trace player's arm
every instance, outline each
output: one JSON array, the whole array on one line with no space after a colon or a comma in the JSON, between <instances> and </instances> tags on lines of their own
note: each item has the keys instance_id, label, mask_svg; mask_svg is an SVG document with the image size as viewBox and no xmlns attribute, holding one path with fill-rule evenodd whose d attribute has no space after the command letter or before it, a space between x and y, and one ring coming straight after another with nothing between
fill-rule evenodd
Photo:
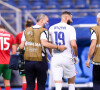
<instances>
[{"instance_id":1,"label":"player's arm","mask_svg":"<svg viewBox=\"0 0 100 90\"><path fill-rule=\"evenodd\" d=\"M72 26L72 29L70 31L70 42L75 56L74 60L76 65L79 61L78 58L77 48L76 39L76 33L74 28Z\"/></svg>"},{"instance_id":2,"label":"player's arm","mask_svg":"<svg viewBox=\"0 0 100 90\"><path fill-rule=\"evenodd\" d=\"M53 43L48 42L46 33L42 32L41 37L40 36L42 46L43 46L47 48L54 49L60 49L58 50L63 51L67 48L63 45L60 45L60 46L52 44Z\"/></svg>"},{"instance_id":3,"label":"player's arm","mask_svg":"<svg viewBox=\"0 0 100 90\"><path fill-rule=\"evenodd\" d=\"M25 41L21 41L21 44L19 45L19 49L24 49L25 43Z\"/></svg>"},{"instance_id":4,"label":"player's arm","mask_svg":"<svg viewBox=\"0 0 100 90\"><path fill-rule=\"evenodd\" d=\"M93 39L91 42L91 44L89 50L88 57L86 63L86 65L89 69L90 67L90 60L95 50L96 44L96 39Z\"/></svg>"},{"instance_id":5,"label":"player's arm","mask_svg":"<svg viewBox=\"0 0 100 90\"><path fill-rule=\"evenodd\" d=\"M94 30L91 30L91 42L89 50L88 57L86 63L86 65L89 69L90 65L90 60L95 50L97 39L96 34Z\"/></svg>"},{"instance_id":6,"label":"player's arm","mask_svg":"<svg viewBox=\"0 0 100 90\"><path fill-rule=\"evenodd\" d=\"M16 44L13 44L12 47L12 54L16 54Z\"/></svg>"},{"instance_id":7,"label":"player's arm","mask_svg":"<svg viewBox=\"0 0 100 90\"><path fill-rule=\"evenodd\" d=\"M77 51L77 47L76 40L71 40L71 45L74 53L76 57L78 56Z\"/></svg>"},{"instance_id":8,"label":"player's arm","mask_svg":"<svg viewBox=\"0 0 100 90\"><path fill-rule=\"evenodd\" d=\"M50 48L48 48L51 55L52 52L52 49ZM53 43L51 41L48 42Z\"/></svg>"},{"instance_id":9,"label":"player's arm","mask_svg":"<svg viewBox=\"0 0 100 90\"><path fill-rule=\"evenodd\" d=\"M19 49L24 49L26 39L25 38L25 34L23 33L21 40L21 44L19 45Z\"/></svg>"},{"instance_id":10,"label":"player's arm","mask_svg":"<svg viewBox=\"0 0 100 90\"><path fill-rule=\"evenodd\" d=\"M88 57L88 59L89 61L92 56L95 50L96 44L96 39L93 39L91 42L91 44L89 50Z\"/></svg>"},{"instance_id":11,"label":"player's arm","mask_svg":"<svg viewBox=\"0 0 100 90\"><path fill-rule=\"evenodd\" d=\"M78 57L77 50L76 37L76 32L74 28L72 27L70 31L70 41L73 51L76 57L77 55Z\"/></svg>"}]
</instances>

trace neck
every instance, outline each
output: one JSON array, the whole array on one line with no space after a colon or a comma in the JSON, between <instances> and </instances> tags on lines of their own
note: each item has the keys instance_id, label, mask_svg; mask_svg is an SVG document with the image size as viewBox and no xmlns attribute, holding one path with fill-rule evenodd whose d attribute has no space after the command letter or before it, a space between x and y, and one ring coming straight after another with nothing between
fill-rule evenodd
<instances>
[{"instance_id":1,"label":"neck","mask_svg":"<svg viewBox=\"0 0 100 90\"><path fill-rule=\"evenodd\" d=\"M39 23L35 23L38 25L42 27L44 26L40 23L42 22L37 22Z\"/></svg>"},{"instance_id":2,"label":"neck","mask_svg":"<svg viewBox=\"0 0 100 90\"><path fill-rule=\"evenodd\" d=\"M61 20L61 23L67 23L65 21Z\"/></svg>"},{"instance_id":3,"label":"neck","mask_svg":"<svg viewBox=\"0 0 100 90\"><path fill-rule=\"evenodd\" d=\"M7 31L5 29L1 28L0 27L0 31Z\"/></svg>"}]
</instances>

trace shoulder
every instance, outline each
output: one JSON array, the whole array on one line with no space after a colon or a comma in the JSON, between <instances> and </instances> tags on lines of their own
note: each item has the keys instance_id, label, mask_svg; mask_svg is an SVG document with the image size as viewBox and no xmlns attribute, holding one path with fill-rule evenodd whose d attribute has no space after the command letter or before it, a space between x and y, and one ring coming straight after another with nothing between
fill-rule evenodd
<instances>
[{"instance_id":1,"label":"shoulder","mask_svg":"<svg viewBox=\"0 0 100 90\"><path fill-rule=\"evenodd\" d=\"M21 32L16 35L16 36L20 36L24 33L22 32Z\"/></svg>"},{"instance_id":2,"label":"shoulder","mask_svg":"<svg viewBox=\"0 0 100 90\"><path fill-rule=\"evenodd\" d=\"M49 31L53 30L55 27L59 25L59 23L58 23L56 24L55 24L51 26L50 25Z\"/></svg>"},{"instance_id":3,"label":"shoulder","mask_svg":"<svg viewBox=\"0 0 100 90\"><path fill-rule=\"evenodd\" d=\"M68 29L71 31L75 31L75 28L73 26L69 25L68 24Z\"/></svg>"},{"instance_id":4,"label":"shoulder","mask_svg":"<svg viewBox=\"0 0 100 90\"><path fill-rule=\"evenodd\" d=\"M2 34L6 34L4 35L11 37L14 36L10 33L6 31Z\"/></svg>"},{"instance_id":5,"label":"shoulder","mask_svg":"<svg viewBox=\"0 0 100 90\"><path fill-rule=\"evenodd\" d=\"M94 30L99 26L94 26L90 28L90 30Z\"/></svg>"}]
</instances>

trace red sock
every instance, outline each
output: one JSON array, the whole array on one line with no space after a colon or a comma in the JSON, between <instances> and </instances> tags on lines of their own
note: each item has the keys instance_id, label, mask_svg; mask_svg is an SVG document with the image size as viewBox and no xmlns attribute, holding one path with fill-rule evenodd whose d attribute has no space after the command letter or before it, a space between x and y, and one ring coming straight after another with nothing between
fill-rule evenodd
<instances>
[{"instance_id":1,"label":"red sock","mask_svg":"<svg viewBox=\"0 0 100 90\"><path fill-rule=\"evenodd\" d=\"M1 86L0 89L1 90Z\"/></svg>"},{"instance_id":2,"label":"red sock","mask_svg":"<svg viewBox=\"0 0 100 90\"><path fill-rule=\"evenodd\" d=\"M22 85L22 90L26 90L27 85L28 84L24 83Z\"/></svg>"},{"instance_id":3,"label":"red sock","mask_svg":"<svg viewBox=\"0 0 100 90\"><path fill-rule=\"evenodd\" d=\"M37 90L37 83L35 83L35 89L33 90Z\"/></svg>"},{"instance_id":4,"label":"red sock","mask_svg":"<svg viewBox=\"0 0 100 90\"><path fill-rule=\"evenodd\" d=\"M5 86L5 90L11 90L10 86L7 86L6 88Z\"/></svg>"}]
</instances>

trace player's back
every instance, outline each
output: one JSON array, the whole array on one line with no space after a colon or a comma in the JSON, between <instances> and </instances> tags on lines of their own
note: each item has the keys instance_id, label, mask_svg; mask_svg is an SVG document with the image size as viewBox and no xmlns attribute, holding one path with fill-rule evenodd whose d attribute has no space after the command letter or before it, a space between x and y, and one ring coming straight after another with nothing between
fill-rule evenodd
<instances>
[{"instance_id":1,"label":"player's back","mask_svg":"<svg viewBox=\"0 0 100 90\"><path fill-rule=\"evenodd\" d=\"M13 43L14 44L15 44L15 40L13 35L6 31L0 31L0 64L9 64L10 56L10 49Z\"/></svg>"},{"instance_id":2,"label":"player's back","mask_svg":"<svg viewBox=\"0 0 100 90\"><path fill-rule=\"evenodd\" d=\"M53 48L52 53L54 55L64 55L70 57L72 57L72 51L70 41L73 37L77 37L72 35L75 35L73 34L74 32L76 36L75 29L73 27L65 23L59 23L57 24L56 24L50 27L49 32L51 36L52 43L58 45L64 45L68 48L62 52L61 52L57 50L54 50Z\"/></svg>"}]
</instances>

